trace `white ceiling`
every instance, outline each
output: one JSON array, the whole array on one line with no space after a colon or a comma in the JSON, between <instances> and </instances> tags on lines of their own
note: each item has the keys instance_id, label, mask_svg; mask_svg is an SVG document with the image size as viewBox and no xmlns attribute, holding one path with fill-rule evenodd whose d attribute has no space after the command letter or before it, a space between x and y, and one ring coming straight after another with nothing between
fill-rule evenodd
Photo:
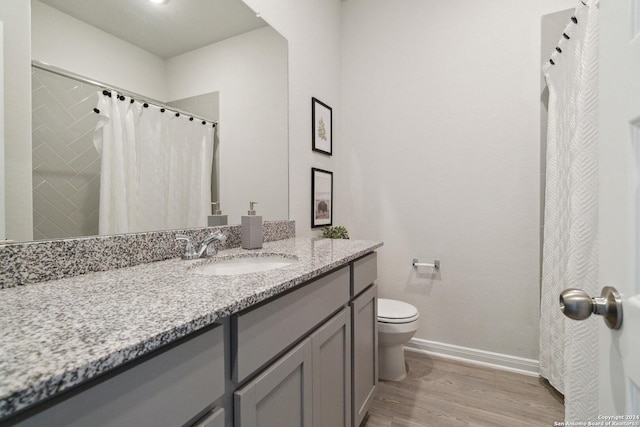
<instances>
[{"instance_id":1,"label":"white ceiling","mask_svg":"<svg viewBox=\"0 0 640 427\"><path fill-rule=\"evenodd\" d=\"M50 6L165 59L268 25L240 0L169 0L166 4L158 5L146 0L39 0Z\"/></svg>"}]
</instances>

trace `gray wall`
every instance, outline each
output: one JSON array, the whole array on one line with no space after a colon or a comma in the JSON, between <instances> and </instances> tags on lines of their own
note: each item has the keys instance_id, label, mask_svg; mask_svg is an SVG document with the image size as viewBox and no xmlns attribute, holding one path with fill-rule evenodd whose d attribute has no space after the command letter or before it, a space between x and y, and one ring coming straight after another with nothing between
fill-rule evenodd
<instances>
[{"instance_id":1,"label":"gray wall","mask_svg":"<svg viewBox=\"0 0 640 427\"><path fill-rule=\"evenodd\" d=\"M568 8L575 1L514 1L476 2L468 0L388 2L384 0L350 0L342 3L342 92L340 145L349 147L349 189L352 196L345 209L352 208L352 220L347 225L353 238L381 239L386 244L379 253L379 296L409 301L420 310L420 325L411 344L418 348L482 358L489 352L506 356L495 362L513 361L524 369L535 371L538 354L540 219L540 105L540 28L542 15ZM442 261L440 272L412 268L413 257L425 262Z\"/></svg>"}]
</instances>

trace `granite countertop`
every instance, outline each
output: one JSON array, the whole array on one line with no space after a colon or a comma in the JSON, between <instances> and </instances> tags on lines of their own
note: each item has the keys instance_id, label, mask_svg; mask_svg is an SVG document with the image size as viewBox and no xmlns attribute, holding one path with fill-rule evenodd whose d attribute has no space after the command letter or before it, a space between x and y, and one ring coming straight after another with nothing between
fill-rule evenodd
<instances>
[{"instance_id":1,"label":"granite countertop","mask_svg":"<svg viewBox=\"0 0 640 427\"><path fill-rule=\"evenodd\" d=\"M276 270L235 276L204 276L191 271L192 266L212 260L186 261L175 259L0 290L0 419L4 418L187 335L212 323L333 269L380 247L383 243L374 241L296 238L265 243L260 250L231 249L219 252L218 257L241 257L250 254L277 254L298 259L296 263Z\"/></svg>"}]
</instances>

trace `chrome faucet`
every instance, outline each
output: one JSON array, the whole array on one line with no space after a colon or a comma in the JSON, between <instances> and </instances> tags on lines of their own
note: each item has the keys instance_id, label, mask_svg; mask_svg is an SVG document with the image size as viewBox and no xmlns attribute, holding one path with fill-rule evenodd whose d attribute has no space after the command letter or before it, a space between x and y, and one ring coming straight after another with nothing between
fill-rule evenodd
<instances>
[{"instance_id":1,"label":"chrome faucet","mask_svg":"<svg viewBox=\"0 0 640 427\"><path fill-rule=\"evenodd\" d=\"M212 245L213 242L218 241L222 244L226 244L227 237L219 230L217 230L208 236L200 243L196 249L191 242L191 238L185 235L179 234L176 235L176 240L183 240L187 241L184 255L182 257L183 260L191 260L203 257L205 254L210 255L215 255L216 251L215 246Z\"/></svg>"}]
</instances>

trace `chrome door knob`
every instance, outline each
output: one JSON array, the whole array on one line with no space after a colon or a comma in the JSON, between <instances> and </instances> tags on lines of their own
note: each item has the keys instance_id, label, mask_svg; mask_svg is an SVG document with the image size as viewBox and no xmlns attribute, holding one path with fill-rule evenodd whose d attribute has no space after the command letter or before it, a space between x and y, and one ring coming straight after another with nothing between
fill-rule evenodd
<instances>
[{"instance_id":1,"label":"chrome door knob","mask_svg":"<svg viewBox=\"0 0 640 427\"><path fill-rule=\"evenodd\" d=\"M584 320L594 313L603 316L608 327L612 329L619 329L622 324L623 317L621 297L615 288L607 286L603 288L600 297L591 298L587 293L579 289L571 288L565 290L561 293L559 298L560 310L568 317L575 320Z\"/></svg>"}]
</instances>

